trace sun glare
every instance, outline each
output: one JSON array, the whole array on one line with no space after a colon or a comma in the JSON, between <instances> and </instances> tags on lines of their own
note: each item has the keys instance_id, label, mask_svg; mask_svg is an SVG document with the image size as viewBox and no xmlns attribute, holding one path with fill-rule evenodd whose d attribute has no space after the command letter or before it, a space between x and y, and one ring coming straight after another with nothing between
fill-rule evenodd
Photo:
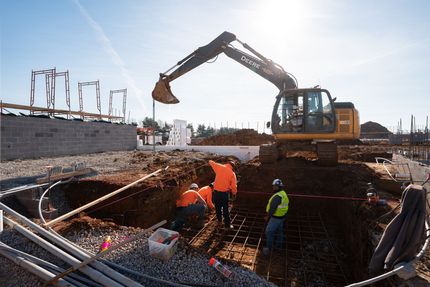
<instances>
[{"instance_id":1,"label":"sun glare","mask_svg":"<svg viewBox=\"0 0 430 287\"><path fill-rule=\"evenodd\" d=\"M263 30L265 34L272 37L278 35L288 33L294 33L299 32L302 24L303 15L305 10L303 1L291 0L269 0L267 1L261 1L257 10L258 11L259 19L256 23L258 30Z\"/></svg>"}]
</instances>

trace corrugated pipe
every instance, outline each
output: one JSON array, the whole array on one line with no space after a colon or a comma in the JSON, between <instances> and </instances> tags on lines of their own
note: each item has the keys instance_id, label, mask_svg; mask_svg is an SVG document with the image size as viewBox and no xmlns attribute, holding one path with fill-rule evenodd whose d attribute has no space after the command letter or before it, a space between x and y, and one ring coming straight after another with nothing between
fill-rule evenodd
<instances>
[{"instance_id":1,"label":"corrugated pipe","mask_svg":"<svg viewBox=\"0 0 430 287\"><path fill-rule=\"evenodd\" d=\"M90 257L89 255L72 245L67 243L66 241L59 237L54 235L20 214L10 208L4 204L0 203L0 209L2 209L8 214L20 219L20 220L46 238L50 240L62 248L63 248L80 260L84 260ZM136 287L143 287L142 285L134 281L120 273L97 261L95 261L89 265L94 268L119 282L125 286Z\"/></svg>"}]
</instances>

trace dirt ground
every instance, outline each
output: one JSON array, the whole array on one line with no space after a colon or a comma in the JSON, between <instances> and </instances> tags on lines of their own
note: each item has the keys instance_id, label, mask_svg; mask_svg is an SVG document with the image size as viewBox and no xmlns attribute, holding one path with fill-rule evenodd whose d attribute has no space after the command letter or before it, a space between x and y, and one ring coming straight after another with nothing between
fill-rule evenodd
<instances>
[{"instance_id":1,"label":"dirt ground","mask_svg":"<svg viewBox=\"0 0 430 287\"><path fill-rule=\"evenodd\" d=\"M119 152L46 159L15 161L2 163L0 169L3 181L19 176L29 177L43 174L46 170L45 165L65 165L76 162L83 162L97 170L98 176L83 179L60 188L67 198L70 210L126 185L158 169L163 169L159 174L86 211L81 219L75 219L56 227L63 230L79 228L79 224L94 225L121 225L145 227L166 219L170 220L174 217L175 200L194 181L201 186L209 184L215 175L207 163L209 159L224 162L232 158L197 152L149 152L135 151L133 152ZM260 199L249 197L240 197L240 191L260 193L270 192L272 178L281 178L286 184L288 193L294 194L364 198L368 182L376 183L381 193L388 201L390 205L379 208L372 208L361 202L354 202L330 200L307 200L291 197L294 208L301 209L320 210L325 219L334 221L338 227L332 232L337 235L338 248L343 256L347 277L357 281L366 277L366 267L375 246L374 229L380 234L382 230L374 226L375 219L390 210L398 201L400 193L394 193L399 187L395 185L388 188L386 173L375 161L375 157L390 158L390 146L365 146L341 146L339 150L340 164L336 167L319 167L309 153L294 153L274 164L263 165L259 162L258 157L247 163L240 164L237 170L239 195L237 200L256 204L264 211L264 205ZM419 280L430 280L430 258L428 252L425 259L419 266ZM397 283L388 283L384 286L398 286Z\"/></svg>"},{"instance_id":2,"label":"dirt ground","mask_svg":"<svg viewBox=\"0 0 430 287\"><path fill-rule=\"evenodd\" d=\"M272 142L274 140L273 136L264 133L260 134L256 131L252 129L243 129L235 132L227 134L217 135L203 139L198 145L229 145L236 146L240 145L247 146L256 146Z\"/></svg>"}]
</instances>

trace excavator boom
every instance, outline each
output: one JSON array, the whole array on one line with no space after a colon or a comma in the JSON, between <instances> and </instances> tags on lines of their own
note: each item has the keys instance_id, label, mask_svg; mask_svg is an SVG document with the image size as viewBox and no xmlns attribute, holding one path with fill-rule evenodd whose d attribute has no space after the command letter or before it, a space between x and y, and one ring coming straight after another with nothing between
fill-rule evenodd
<instances>
[{"instance_id":1,"label":"excavator boom","mask_svg":"<svg viewBox=\"0 0 430 287\"><path fill-rule=\"evenodd\" d=\"M159 102L167 104L175 104L180 102L172 93L169 83L179 77L224 52L229 57L258 74L274 84L280 91L287 89L297 88L296 80L289 74L283 70L283 68L272 61L263 56L248 45L238 40L234 34L228 32L224 32L206 46L199 48L189 55L180 61L174 66L164 73L161 73L159 80L156 84L152 93L152 97ZM254 56L232 47L230 43L236 40L250 51ZM170 74L167 74L174 69Z\"/></svg>"}]
</instances>

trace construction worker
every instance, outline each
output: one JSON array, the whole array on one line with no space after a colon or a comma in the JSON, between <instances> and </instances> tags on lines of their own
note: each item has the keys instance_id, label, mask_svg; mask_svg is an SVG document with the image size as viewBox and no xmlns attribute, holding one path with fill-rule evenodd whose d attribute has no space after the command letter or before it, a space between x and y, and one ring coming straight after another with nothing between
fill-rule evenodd
<instances>
[{"instance_id":1,"label":"construction worker","mask_svg":"<svg viewBox=\"0 0 430 287\"><path fill-rule=\"evenodd\" d=\"M214 184L212 183L210 183L210 184L201 188L200 188L198 192L203 199L204 199L207 204L207 205L211 210L215 209L214 205L212 201L213 193L213 188Z\"/></svg>"},{"instance_id":2,"label":"construction worker","mask_svg":"<svg viewBox=\"0 0 430 287\"><path fill-rule=\"evenodd\" d=\"M229 229L234 228L231 224L228 206L229 200L229 194L230 192L234 198L237 192L237 186L236 175L234 171L235 164L234 161L229 161L228 163L224 164L217 163L211 160L210 159L209 163L215 173L214 187L213 196L213 200L215 207L218 224L219 227L222 227L222 215L224 219L224 226Z\"/></svg>"},{"instance_id":3,"label":"construction worker","mask_svg":"<svg viewBox=\"0 0 430 287\"><path fill-rule=\"evenodd\" d=\"M193 216L197 216L198 220L198 226L201 227L204 225L204 214L207 207L205 200L200 196L198 192L199 188L196 183L192 183L187 191L182 194L176 202L176 216L175 220L172 224L171 229L176 231L180 231L189 218Z\"/></svg>"},{"instance_id":4,"label":"construction worker","mask_svg":"<svg viewBox=\"0 0 430 287\"><path fill-rule=\"evenodd\" d=\"M266 212L268 213L265 219L268 220L267 225L265 230L266 240L266 247L263 248L263 254L268 256L273 248L274 237L277 236L276 248L277 247L281 248L285 236L284 233L284 222L288 211L289 201L288 197L285 190L285 187L280 179L275 179L272 183L272 189L274 193L270 199L266 207Z\"/></svg>"}]
</instances>

